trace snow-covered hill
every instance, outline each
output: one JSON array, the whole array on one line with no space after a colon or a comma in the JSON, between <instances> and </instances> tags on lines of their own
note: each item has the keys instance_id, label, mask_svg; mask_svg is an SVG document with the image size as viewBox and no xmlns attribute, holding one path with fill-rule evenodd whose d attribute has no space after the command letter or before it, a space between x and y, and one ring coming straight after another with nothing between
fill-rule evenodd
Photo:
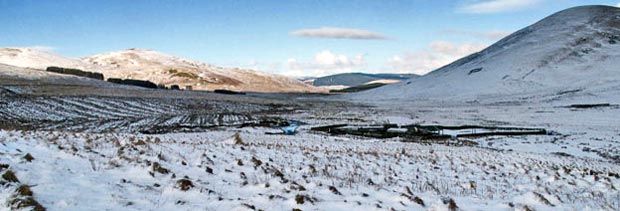
<instances>
[{"instance_id":1,"label":"snow-covered hill","mask_svg":"<svg viewBox=\"0 0 620 211\"><path fill-rule=\"evenodd\" d=\"M53 53L32 48L18 47L7 47L5 48L0 48L0 63L18 67L22 67L40 69L44 69L50 66L57 66L69 68L76 68L91 69L90 65L77 59L73 59L64 57Z\"/></svg>"},{"instance_id":2,"label":"snow-covered hill","mask_svg":"<svg viewBox=\"0 0 620 211\"><path fill-rule=\"evenodd\" d=\"M593 96L603 94L620 102L617 91L620 86L620 18L620 8L605 6L583 6L568 9L552 15L503 39L484 50L466 57L432 72L422 77L349 96L356 99L409 100L414 101L426 99L434 99L444 101L500 98L504 99L533 98L544 96L572 95Z\"/></svg>"},{"instance_id":3,"label":"snow-covered hill","mask_svg":"<svg viewBox=\"0 0 620 211\"><path fill-rule=\"evenodd\" d=\"M43 69L49 66L56 66L82 69L87 71L100 72L104 74L106 78L126 78L146 80L169 86L175 84L182 87L191 86L195 89L200 90L228 89L238 91L277 92L319 92L323 90L308 85L291 78L250 70L234 68L224 68L204 63L164 54L155 51L139 49L130 49L122 51L111 52L78 59L67 58L53 53L29 48L0 48L0 63L20 67Z\"/></svg>"},{"instance_id":4,"label":"snow-covered hill","mask_svg":"<svg viewBox=\"0 0 620 211\"><path fill-rule=\"evenodd\" d=\"M141 79L163 84L168 85L177 84L182 87L189 85L202 90L225 89L240 91L275 92L316 92L321 90L294 79L285 77L251 70L234 68L224 68L200 62L190 60L165 54L154 51L141 49L129 49L127 50L106 53L83 58L82 61L95 65L104 75L108 77Z\"/></svg>"}]
</instances>

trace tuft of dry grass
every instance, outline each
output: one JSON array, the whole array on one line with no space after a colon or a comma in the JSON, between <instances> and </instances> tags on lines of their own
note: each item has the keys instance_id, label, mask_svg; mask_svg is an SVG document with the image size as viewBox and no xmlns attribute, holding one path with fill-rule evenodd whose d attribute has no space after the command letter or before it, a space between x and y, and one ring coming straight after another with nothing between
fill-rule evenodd
<instances>
[{"instance_id":1,"label":"tuft of dry grass","mask_svg":"<svg viewBox=\"0 0 620 211\"><path fill-rule=\"evenodd\" d=\"M2 178L4 181L16 183L20 182L18 178L16 176L13 171L9 170L5 172L2 176Z\"/></svg>"},{"instance_id":2,"label":"tuft of dry grass","mask_svg":"<svg viewBox=\"0 0 620 211\"><path fill-rule=\"evenodd\" d=\"M27 197L23 198L14 198L9 200L10 207L14 210L19 210L25 208L31 208L32 211L45 211L46 209L37 201L34 198L30 197Z\"/></svg>"},{"instance_id":3,"label":"tuft of dry grass","mask_svg":"<svg viewBox=\"0 0 620 211\"><path fill-rule=\"evenodd\" d=\"M423 207L425 207L425 205L424 201L420 198L416 196L413 198L413 200L414 202L422 206Z\"/></svg>"},{"instance_id":4,"label":"tuft of dry grass","mask_svg":"<svg viewBox=\"0 0 620 211\"><path fill-rule=\"evenodd\" d=\"M153 162L152 167L153 172L157 172L163 174L167 174L171 171L163 167L157 162Z\"/></svg>"},{"instance_id":5,"label":"tuft of dry grass","mask_svg":"<svg viewBox=\"0 0 620 211\"><path fill-rule=\"evenodd\" d=\"M339 192L337 188L333 186L329 186L328 188L333 194L338 195L342 195L341 192Z\"/></svg>"},{"instance_id":6,"label":"tuft of dry grass","mask_svg":"<svg viewBox=\"0 0 620 211\"><path fill-rule=\"evenodd\" d=\"M291 187L290 187L292 190L305 191L307 190L304 186L299 184L295 182L292 182L291 185Z\"/></svg>"},{"instance_id":7,"label":"tuft of dry grass","mask_svg":"<svg viewBox=\"0 0 620 211\"><path fill-rule=\"evenodd\" d=\"M15 191L18 195L25 196L33 196L33 193L29 186L25 185L21 184L23 185L18 186Z\"/></svg>"},{"instance_id":8,"label":"tuft of dry grass","mask_svg":"<svg viewBox=\"0 0 620 211\"><path fill-rule=\"evenodd\" d=\"M454 211L458 210L459 207L457 206L455 201L453 200L455 199L449 199L447 203L448 204L448 208L450 211Z\"/></svg>"},{"instance_id":9,"label":"tuft of dry grass","mask_svg":"<svg viewBox=\"0 0 620 211\"><path fill-rule=\"evenodd\" d=\"M29 153L27 153L23 158L28 162L32 162L33 159L34 161L34 157Z\"/></svg>"},{"instance_id":10,"label":"tuft of dry grass","mask_svg":"<svg viewBox=\"0 0 620 211\"><path fill-rule=\"evenodd\" d=\"M309 195L302 194L298 194L295 196L295 200L297 204L302 204L306 203L306 201L311 203L312 205L317 200L313 198L308 196Z\"/></svg>"},{"instance_id":11,"label":"tuft of dry grass","mask_svg":"<svg viewBox=\"0 0 620 211\"><path fill-rule=\"evenodd\" d=\"M414 195L410 188L409 187L405 187L406 193L402 193L401 196L402 196L419 205L423 207L425 207L425 205L424 201L420 198Z\"/></svg>"},{"instance_id":12,"label":"tuft of dry grass","mask_svg":"<svg viewBox=\"0 0 620 211\"><path fill-rule=\"evenodd\" d=\"M541 194L536 192L533 192L533 193L539 201L546 205L554 207L555 205L553 204L546 198Z\"/></svg>"},{"instance_id":13,"label":"tuft of dry grass","mask_svg":"<svg viewBox=\"0 0 620 211\"><path fill-rule=\"evenodd\" d=\"M241 139L240 133L235 133L233 137L234 141L234 145L239 145L246 146L247 144L243 142L242 137Z\"/></svg>"},{"instance_id":14,"label":"tuft of dry grass","mask_svg":"<svg viewBox=\"0 0 620 211\"><path fill-rule=\"evenodd\" d=\"M183 191L186 191L194 187L193 183L190 180L186 179L179 179L178 181L177 179L176 185L175 187Z\"/></svg>"},{"instance_id":15,"label":"tuft of dry grass","mask_svg":"<svg viewBox=\"0 0 620 211\"><path fill-rule=\"evenodd\" d=\"M5 170L3 169L7 169L11 166L8 164L0 164L0 171Z\"/></svg>"},{"instance_id":16,"label":"tuft of dry grass","mask_svg":"<svg viewBox=\"0 0 620 211\"><path fill-rule=\"evenodd\" d=\"M252 157L251 162L253 162L256 168L257 167L259 166L262 165L262 161L254 157Z\"/></svg>"}]
</instances>

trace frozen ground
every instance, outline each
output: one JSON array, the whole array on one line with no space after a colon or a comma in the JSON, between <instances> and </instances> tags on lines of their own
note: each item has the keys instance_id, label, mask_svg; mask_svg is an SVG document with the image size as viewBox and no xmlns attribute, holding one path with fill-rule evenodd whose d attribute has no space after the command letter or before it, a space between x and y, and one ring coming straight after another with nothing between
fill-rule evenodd
<instances>
[{"instance_id":1,"label":"frozen ground","mask_svg":"<svg viewBox=\"0 0 620 211\"><path fill-rule=\"evenodd\" d=\"M620 163L620 126L617 121L620 111L617 106L577 109L566 106L582 103L618 103L617 91L521 97L487 98L467 102L449 101L338 101L342 98L318 98L313 95L281 95L271 94L244 96L217 95L212 93L163 91L99 86L67 80L7 78L0 82L0 210L36 210L36 202L48 210L383 210L565 210L617 210L620 206ZM474 146L460 146L431 143L407 143L400 139L378 139L310 133L309 127L340 123L368 125L388 123L536 127L553 131L550 135L526 136L499 136L468 139ZM261 127L239 127L262 118L301 120L308 123L296 136L264 135L278 129ZM139 134L154 127L168 133L156 135ZM31 86L36 81L47 86ZM181 131L200 131L195 134Z\"/></svg>"},{"instance_id":2,"label":"frozen ground","mask_svg":"<svg viewBox=\"0 0 620 211\"><path fill-rule=\"evenodd\" d=\"M397 142L393 140L363 140L347 137L331 137L303 132L297 136L266 136L263 129L246 128L214 132L171 134L153 136L139 135L6 131L0 132L0 163L9 165L8 170L14 172L20 182L5 183L0 195L8 199L0 202L3 208L15 197L14 190L19 184L29 185L36 200L49 210L300 210L447 210L452 206L464 210L613 210L618 208L618 190L620 167L616 164L597 159L558 156L547 154L499 151L473 147L457 147ZM23 157L30 154L34 159L28 161Z\"/></svg>"},{"instance_id":3,"label":"frozen ground","mask_svg":"<svg viewBox=\"0 0 620 211\"><path fill-rule=\"evenodd\" d=\"M620 113L618 108L573 109L560 106L570 101L560 101L555 104L529 103L500 104L496 103L444 103L434 107L431 102L399 106L377 103L366 106L334 101L319 103L315 97L294 100L286 112L269 114L281 118L301 120L310 123L296 136L264 135L277 129L258 127L235 127L220 125L199 133L174 133L155 135L140 135L117 124L104 125L109 131L101 130L102 125L92 124L80 127L47 127L0 131L0 164L8 164L0 173L13 172L20 182L2 180L0 208L16 207L14 200L30 197L16 194L16 189L22 185L30 186L32 197L48 210L313 210L448 210L455 207L462 210L617 210L620 205L620 167L618 163L620 132L615 118ZM133 116L151 116L161 114L183 114L189 106L203 112L228 112L216 106L191 106L200 101L140 98L112 99L97 97L49 97L45 96L6 102L3 108L14 108L10 114L33 118L102 119L127 119ZM308 127L338 123L369 124L386 122L404 124L418 123L455 125L468 124L503 126L539 127L553 131L553 135L471 138L479 145L471 147L401 142L399 138L382 140L348 136L332 136L309 132ZM250 114L272 109L268 104L236 103L236 110ZM25 115L38 110L49 115ZM205 101L215 105L228 101ZM277 102L278 96L264 97ZM48 109L57 103L61 109ZM25 159L27 154L35 159Z\"/></svg>"}]
</instances>

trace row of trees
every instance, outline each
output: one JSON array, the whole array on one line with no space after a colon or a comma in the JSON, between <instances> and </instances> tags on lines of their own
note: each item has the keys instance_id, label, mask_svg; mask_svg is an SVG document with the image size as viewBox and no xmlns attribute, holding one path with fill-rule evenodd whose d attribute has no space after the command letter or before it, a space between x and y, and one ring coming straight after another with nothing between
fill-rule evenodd
<instances>
[{"instance_id":1,"label":"row of trees","mask_svg":"<svg viewBox=\"0 0 620 211\"><path fill-rule=\"evenodd\" d=\"M77 76L90 78L98 80L103 80L104 78L103 74L100 73L83 71L78 69L66 68L58 67L54 66L46 67L46 71L51 72L53 72L63 74L73 75Z\"/></svg>"},{"instance_id":2,"label":"row of trees","mask_svg":"<svg viewBox=\"0 0 620 211\"><path fill-rule=\"evenodd\" d=\"M112 83L137 86L154 89L158 88L158 85L150 81L144 80L126 79L112 78L108 78L107 81Z\"/></svg>"},{"instance_id":3,"label":"row of trees","mask_svg":"<svg viewBox=\"0 0 620 211\"><path fill-rule=\"evenodd\" d=\"M108 78L107 81L113 83L127 85L137 86L146 88L159 89L163 89L180 90L180 87L177 85L171 85L169 88L162 84L156 84L150 81L146 80L125 79L115 78ZM104 80L104 75L100 73L84 71L79 69L67 68L58 67L54 66L46 67L46 71L51 72L63 74L73 75L83 77L99 80Z\"/></svg>"}]
</instances>

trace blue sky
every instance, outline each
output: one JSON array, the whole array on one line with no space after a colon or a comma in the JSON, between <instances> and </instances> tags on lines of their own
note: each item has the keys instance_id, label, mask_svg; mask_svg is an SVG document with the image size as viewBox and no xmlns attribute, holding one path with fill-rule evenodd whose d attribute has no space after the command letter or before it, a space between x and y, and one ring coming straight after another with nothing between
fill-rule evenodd
<instances>
[{"instance_id":1,"label":"blue sky","mask_svg":"<svg viewBox=\"0 0 620 211\"><path fill-rule=\"evenodd\" d=\"M275 1L250 0L244 1L108 1L53 0L0 0L0 46L37 46L71 58L136 47L149 49L227 67L242 67L293 76L322 75L351 71L370 72L425 73L461 57L486 47L506 35L560 10L574 6L591 4L618 5L620 0L456 0L450 1L432 0L344 1L337 0Z\"/></svg>"}]
</instances>

